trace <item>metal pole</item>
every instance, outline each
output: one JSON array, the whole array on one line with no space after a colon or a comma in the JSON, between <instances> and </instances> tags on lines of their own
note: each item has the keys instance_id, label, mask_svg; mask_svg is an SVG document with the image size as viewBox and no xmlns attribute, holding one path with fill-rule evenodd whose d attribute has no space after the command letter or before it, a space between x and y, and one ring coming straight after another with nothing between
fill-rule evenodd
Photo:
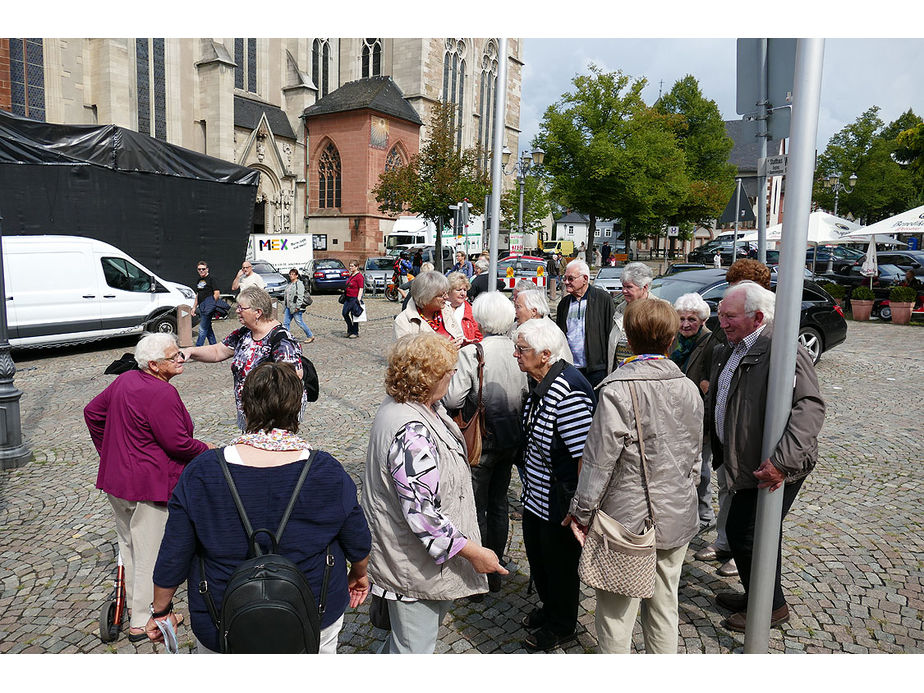
<instances>
[{"instance_id":1,"label":"metal pole","mask_svg":"<svg viewBox=\"0 0 924 693\"><path fill-rule=\"evenodd\" d=\"M796 49L792 115L788 201L778 275L764 431L761 459L768 459L777 446L790 417L803 280L804 253L807 243L824 49L824 39L798 39ZM744 648L744 653L767 653L778 547L780 538L783 491L781 487L771 494L765 489L759 490Z\"/></svg>"},{"instance_id":2,"label":"metal pole","mask_svg":"<svg viewBox=\"0 0 924 693\"><path fill-rule=\"evenodd\" d=\"M733 240L731 263L732 264L737 260L738 237L738 233L740 213L741 177L735 180L737 184L736 191L735 214L735 222Z\"/></svg>"},{"instance_id":3,"label":"metal pole","mask_svg":"<svg viewBox=\"0 0 924 693\"><path fill-rule=\"evenodd\" d=\"M496 96L494 126L492 165L492 182L490 238L488 291L496 290L497 277L498 247L500 207L503 171L502 152L504 145L506 101L507 65L507 38L501 38L499 42L498 61L498 68L495 92Z\"/></svg>"},{"instance_id":4,"label":"metal pole","mask_svg":"<svg viewBox=\"0 0 924 693\"><path fill-rule=\"evenodd\" d=\"M524 199L525 175L522 168L522 161L518 165L519 202L518 223L518 229L520 233L521 243L525 244L525 231L523 210L524 208Z\"/></svg>"},{"instance_id":5,"label":"metal pole","mask_svg":"<svg viewBox=\"0 0 924 693\"><path fill-rule=\"evenodd\" d=\"M837 216L840 184L839 179L834 188L835 194L833 214L835 216Z\"/></svg>"},{"instance_id":6,"label":"metal pole","mask_svg":"<svg viewBox=\"0 0 924 693\"><path fill-rule=\"evenodd\" d=\"M757 121L759 145L759 158L764 161L763 170L758 172L758 203L759 207L757 216L758 224L758 260L766 264L766 234L767 182L766 165L768 130L767 120L768 116L768 39L764 38L759 41L760 96L758 104L758 117Z\"/></svg>"},{"instance_id":7,"label":"metal pole","mask_svg":"<svg viewBox=\"0 0 924 693\"><path fill-rule=\"evenodd\" d=\"M22 466L32 459L32 454L29 448L22 440L20 409L20 400L23 393L14 386L15 364L11 356L11 347L8 341L8 333L5 285L2 248L2 216L0 216L0 469L10 469ZM11 301L15 297L9 297Z\"/></svg>"}]
</instances>

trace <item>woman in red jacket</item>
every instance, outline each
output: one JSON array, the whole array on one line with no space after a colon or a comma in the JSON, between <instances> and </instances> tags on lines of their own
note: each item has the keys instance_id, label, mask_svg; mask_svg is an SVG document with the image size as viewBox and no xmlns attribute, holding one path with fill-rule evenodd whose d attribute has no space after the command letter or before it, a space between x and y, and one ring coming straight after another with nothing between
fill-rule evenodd
<instances>
[{"instance_id":1,"label":"woman in red jacket","mask_svg":"<svg viewBox=\"0 0 924 693\"><path fill-rule=\"evenodd\" d=\"M471 285L467 276L461 272L452 272L448 276L450 286L449 295L449 303L455 315L456 321L461 327L463 332L465 343L479 342L484 338L473 316L471 303L467 299L467 293Z\"/></svg>"},{"instance_id":2,"label":"woman in red jacket","mask_svg":"<svg viewBox=\"0 0 924 693\"><path fill-rule=\"evenodd\" d=\"M363 312L362 299L364 291L364 276L359 271L359 260L351 260L348 266L350 274L345 290L345 300L342 311L342 315L347 325L347 337L351 339L359 338L359 326L355 319Z\"/></svg>"}]
</instances>

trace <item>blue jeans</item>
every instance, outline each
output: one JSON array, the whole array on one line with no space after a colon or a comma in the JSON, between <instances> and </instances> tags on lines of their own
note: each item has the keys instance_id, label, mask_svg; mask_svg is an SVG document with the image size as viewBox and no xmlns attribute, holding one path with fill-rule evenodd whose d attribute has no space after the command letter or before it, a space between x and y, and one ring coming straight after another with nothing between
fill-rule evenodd
<instances>
[{"instance_id":1,"label":"blue jeans","mask_svg":"<svg viewBox=\"0 0 924 693\"><path fill-rule=\"evenodd\" d=\"M346 297L342 310L342 316L346 322L348 335L351 334L359 335L359 326L357 322L355 322L355 317L352 312L354 306L358 306L359 302L357 297Z\"/></svg>"},{"instance_id":2,"label":"blue jeans","mask_svg":"<svg viewBox=\"0 0 924 693\"><path fill-rule=\"evenodd\" d=\"M206 315L200 312L200 319L198 336L196 346L202 346L207 337L209 344L215 344L217 340L212 327L211 318L211 314Z\"/></svg>"},{"instance_id":3,"label":"blue jeans","mask_svg":"<svg viewBox=\"0 0 924 693\"><path fill-rule=\"evenodd\" d=\"M307 338L311 338L313 335L311 331L305 323L303 319L303 311L292 312L288 307L285 307L283 317L283 328L288 331L293 317L297 323L303 330L305 333Z\"/></svg>"}]
</instances>

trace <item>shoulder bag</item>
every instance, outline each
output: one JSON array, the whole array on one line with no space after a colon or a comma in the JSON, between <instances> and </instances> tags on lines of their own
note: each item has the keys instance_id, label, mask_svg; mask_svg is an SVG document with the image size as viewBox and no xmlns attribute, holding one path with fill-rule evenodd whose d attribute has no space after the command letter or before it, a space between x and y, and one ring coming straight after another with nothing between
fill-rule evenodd
<instances>
[{"instance_id":1,"label":"shoulder bag","mask_svg":"<svg viewBox=\"0 0 924 693\"><path fill-rule=\"evenodd\" d=\"M465 407L457 412L452 418L459 427L463 435L466 444L469 466L477 466L480 460L485 424L485 408L483 398L483 377L484 363L483 348L480 343L475 343L478 360L478 394L474 413L467 421L464 415Z\"/></svg>"},{"instance_id":2,"label":"shoulder bag","mask_svg":"<svg viewBox=\"0 0 924 693\"><path fill-rule=\"evenodd\" d=\"M594 509L594 515L579 559L578 572L581 581L594 588L633 598L651 598L654 594L656 571L656 537L655 520L648 487L647 465L635 386L634 382L629 382L639 443L642 480L648 511L644 532L640 535L630 531L620 522L610 517L598 507ZM608 488L615 471L618 461L607 483Z\"/></svg>"}]
</instances>

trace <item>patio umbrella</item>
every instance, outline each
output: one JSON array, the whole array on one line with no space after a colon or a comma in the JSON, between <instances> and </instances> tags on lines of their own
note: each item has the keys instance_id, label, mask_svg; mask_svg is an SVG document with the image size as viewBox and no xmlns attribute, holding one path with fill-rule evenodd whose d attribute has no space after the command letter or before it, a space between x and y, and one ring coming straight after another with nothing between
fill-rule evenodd
<instances>
[{"instance_id":1,"label":"patio umbrella","mask_svg":"<svg viewBox=\"0 0 924 693\"><path fill-rule=\"evenodd\" d=\"M860 270L860 274L870 278L870 288L872 288L873 277L876 277L878 273L876 246L876 236L874 234L870 236L870 240L866 256Z\"/></svg>"},{"instance_id":2,"label":"patio umbrella","mask_svg":"<svg viewBox=\"0 0 924 693\"><path fill-rule=\"evenodd\" d=\"M868 226L861 227L851 231L843 236L847 238L860 236L896 234L900 233L911 234L924 233L924 204L899 214L880 221Z\"/></svg>"},{"instance_id":3,"label":"patio umbrella","mask_svg":"<svg viewBox=\"0 0 924 693\"><path fill-rule=\"evenodd\" d=\"M836 241L859 228L859 224L822 211L816 211L809 214L808 234L807 238L808 242L815 245L830 243ZM766 228L766 241L771 242L778 242L782 240L783 224L778 224ZM744 236L742 240L746 242L757 241L757 232L755 231Z\"/></svg>"}]
</instances>

